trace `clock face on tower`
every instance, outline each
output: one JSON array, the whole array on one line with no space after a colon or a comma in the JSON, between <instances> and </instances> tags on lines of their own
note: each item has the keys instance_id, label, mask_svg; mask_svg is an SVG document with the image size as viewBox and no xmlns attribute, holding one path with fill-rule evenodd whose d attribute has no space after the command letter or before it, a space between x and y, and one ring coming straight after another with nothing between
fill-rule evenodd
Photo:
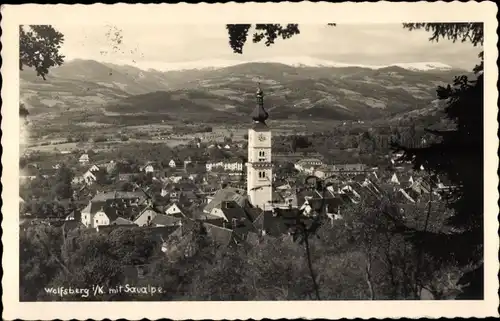
<instances>
[{"instance_id":1,"label":"clock face on tower","mask_svg":"<svg viewBox=\"0 0 500 321\"><path fill-rule=\"evenodd\" d=\"M263 141L267 140L266 139L265 135L261 134L258 136L259 141L263 142Z\"/></svg>"}]
</instances>

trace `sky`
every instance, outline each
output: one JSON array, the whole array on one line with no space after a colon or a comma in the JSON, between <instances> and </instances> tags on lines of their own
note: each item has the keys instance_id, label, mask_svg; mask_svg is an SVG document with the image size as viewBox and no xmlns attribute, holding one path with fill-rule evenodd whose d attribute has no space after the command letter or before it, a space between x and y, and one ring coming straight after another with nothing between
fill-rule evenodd
<instances>
[{"instance_id":1,"label":"sky","mask_svg":"<svg viewBox=\"0 0 500 321\"><path fill-rule=\"evenodd\" d=\"M54 24L54 27L65 35L65 42L62 47L62 52L69 60L78 58L129 64L149 68L160 68L177 64L196 61L211 64L221 61L233 60L244 61L282 57L309 57L337 62L373 65L384 65L396 63L427 62L439 62L458 68L471 69L477 62L480 48L475 48L469 43L454 43L448 40L442 40L437 43L428 41L430 34L422 30L410 31L403 29L401 24L385 24L341 25L334 26L305 24L299 25L301 33L286 40L277 39L274 45L267 47L263 43L253 44L250 39L244 48L242 55L233 53L228 44L228 36L224 25L205 24L167 25L152 24L128 25L86 25ZM118 30L123 39L119 45L114 34Z\"/></svg>"}]
</instances>

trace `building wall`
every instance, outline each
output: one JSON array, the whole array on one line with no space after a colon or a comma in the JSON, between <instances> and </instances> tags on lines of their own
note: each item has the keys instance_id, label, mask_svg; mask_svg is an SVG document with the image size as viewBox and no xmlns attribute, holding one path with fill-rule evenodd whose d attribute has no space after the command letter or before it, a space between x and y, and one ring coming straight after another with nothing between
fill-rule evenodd
<instances>
[{"instance_id":1,"label":"building wall","mask_svg":"<svg viewBox=\"0 0 500 321\"><path fill-rule=\"evenodd\" d=\"M89 184L90 184L95 181L96 181L97 178L96 177L90 170L86 172L83 176L84 181Z\"/></svg>"},{"instance_id":2,"label":"building wall","mask_svg":"<svg viewBox=\"0 0 500 321\"><path fill-rule=\"evenodd\" d=\"M98 211L94 216L92 220L93 225L92 227L102 226L102 225L106 226L110 224L110 222L108 217L104 212Z\"/></svg>"},{"instance_id":3,"label":"building wall","mask_svg":"<svg viewBox=\"0 0 500 321\"><path fill-rule=\"evenodd\" d=\"M269 129L265 130L259 130L249 129L248 136L248 154L247 177L247 192L250 201L253 205L263 209L271 203L272 197L272 173L271 156L272 152L271 145L271 132ZM258 162L267 164L263 166L258 166ZM265 138L263 140L259 139L261 136Z\"/></svg>"},{"instance_id":4,"label":"building wall","mask_svg":"<svg viewBox=\"0 0 500 321\"><path fill-rule=\"evenodd\" d=\"M210 213L210 214L218 217L225 218L225 216L223 212L220 208L213 208Z\"/></svg>"},{"instance_id":5,"label":"building wall","mask_svg":"<svg viewBox=\"0 0 500 321\"><path fill-rule=\"evenodd\" d=\"M176 204L172 204L165 212L167 214L171 215L175 214L182 213L182 212L178 207Z\"/></svg>"},{"instance_id":6,"label":"building wall","mask_svg":"<svg viewBox=\"0 0 500 321\"><path fill-rule=\"evenodd\" d=\"M157 214L155 211L150 210L146 210L133 222L139 226L144 226L148 224L148 219L149 217L149 221L153 220Z\"/></svg>"},{"instance_id":7,"label":"building wall","mask_svg":"<svg viewBox=\"0 0 500 321\"><path fill-rule=\"evenodd\" d=\"M88 227L92 227L92 221L93 215L90 213L86 213L82 212L81 215L81 221L84 226Z\"/></svg>"}]
</instances>

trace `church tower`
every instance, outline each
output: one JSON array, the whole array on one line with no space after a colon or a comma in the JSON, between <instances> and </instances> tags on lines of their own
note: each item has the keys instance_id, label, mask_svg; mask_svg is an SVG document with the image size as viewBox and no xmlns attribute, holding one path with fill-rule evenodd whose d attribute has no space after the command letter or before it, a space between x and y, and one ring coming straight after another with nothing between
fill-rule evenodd
<instances>
[{"instance_id":1,"label":"church tower","mask_svg":"<svg viewBox=\"0 0 500 321\"><path fill-rule=\"evenodd\" d=\"M272 182L273 178L272 174L271 151L271 131L265 122L269 116L265 110L263 104L263 93L259 86L256 94L257 100L257 106L251 115L253 122L252 126L248 132L248 152L247 175L247 193L251 204L256 207L266 210L270 208L272 197Z\"/></svg>"}]
</instances>

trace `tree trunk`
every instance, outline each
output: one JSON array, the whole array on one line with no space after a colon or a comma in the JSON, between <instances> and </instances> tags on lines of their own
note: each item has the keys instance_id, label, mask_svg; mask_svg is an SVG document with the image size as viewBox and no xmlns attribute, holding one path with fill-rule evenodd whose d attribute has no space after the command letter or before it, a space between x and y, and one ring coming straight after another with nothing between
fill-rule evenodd
<instances>
[{"instance_id":1,"label":"tree trunk","mask_svg":"<svg viewBox=\"0 0 500 321\"><path fill-rule=\"evenodd\" d=\"M367 255L366 265L365 272L365 276L368 287L369 294L370 296L370 300L375 300L375 293L371 277L371 256L369 255Z\"/></svg>"},{"instance_id":2,"label":"tree trunk","mask_svg":"<svg viewBox=\"0 0 500 321\"><path fill-rule=\"evenodd\" d=\"M314 288L317 300L321 300L320 298L318 286L316 282L316 280L312 266L312 263L310 253L309 243L307 230L304 229L305 244L307 260L310 273Z\"/></svg>"}]
</instances>

